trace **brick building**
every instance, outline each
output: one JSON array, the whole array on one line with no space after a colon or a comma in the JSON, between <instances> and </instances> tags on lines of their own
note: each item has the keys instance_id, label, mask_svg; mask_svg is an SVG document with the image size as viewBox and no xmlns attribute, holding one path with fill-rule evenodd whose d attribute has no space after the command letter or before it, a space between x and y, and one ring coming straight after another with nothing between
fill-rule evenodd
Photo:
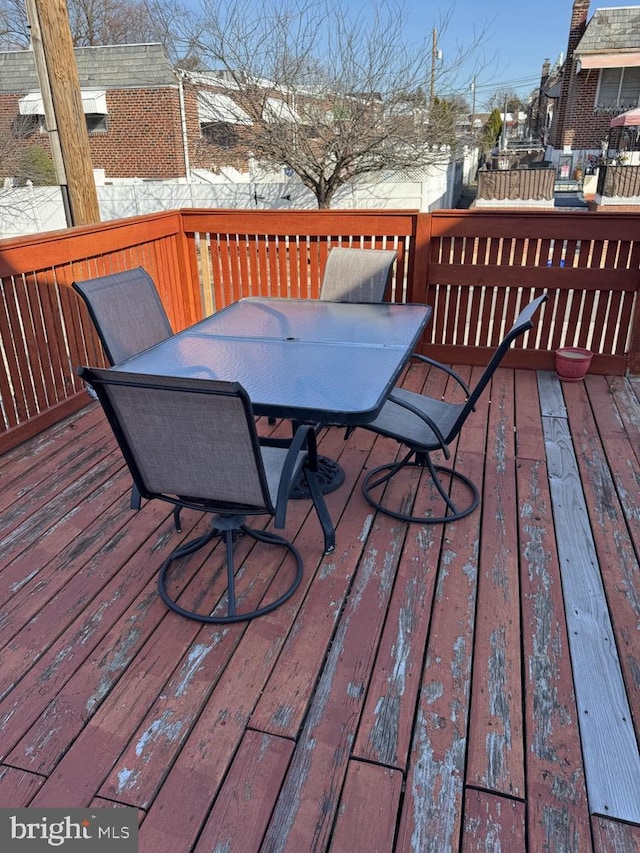
<instances>
[{"instance_id":1,"label":"brick building","mask_svg":"<svg viewBox=\"0 0 640 853\"><path fill-rule=\"evenodd\" d=\"M590 0L574 0L569 30L567 49L559 84L556 89L557 100L549 133L547 157L557 163L561 157L571 154L573 167L583 166L592 158L599 156L604 143L608 138L611 118L640 104L640 6L596 9L592 17L588 20Z\"/></svg>"},{"instance_id":2,"label":"brick building","mask_svg":"<svg viewBox=\"0 0 640 853\"><path fill-rule=\"evenodd\" d=\"M173 68L159 43L75 48L75 54L94 170L103 172L106 182L135 179L184 181L194 170L215 171L225 164L248 170L247 149L242 144L242 131L247 123L246 114L215 86L215 76L187 74ZM12 176L13 161L27 148L36 146L49 152L49 142L33 53L27 50L0 53L0 139L5 140L0 149L0 177Z\"/></svg>"}]
</instances>

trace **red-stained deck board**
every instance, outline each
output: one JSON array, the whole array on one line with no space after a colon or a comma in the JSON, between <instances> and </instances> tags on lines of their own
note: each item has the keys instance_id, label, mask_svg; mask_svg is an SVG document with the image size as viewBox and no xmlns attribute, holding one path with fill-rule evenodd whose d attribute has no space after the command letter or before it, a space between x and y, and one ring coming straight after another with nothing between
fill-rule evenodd
<instances>
[{"instance_id":1,"label":"red-stained deck board","mask_svg":"<svg viewBox=\"0 0 640 853\"><path fill-rule=\"evenodd\" d=\"M594 853L640 853L640 825L633 825L611 820L598 816L592 816L593 834L593 847Z\"/></svg>"},{"instance_id":2,"label":"red-stained deck board","mask_svg":"<svg viewBox=\"0 0 640 853\"><path fill-rule=\"evenodd\" d=\"M335 829L332 835L331 850L336 852L361 850L370 853L387 853L393 849L396 816L401 798L403 778L401 772L385 767L352 760L349 763L337 817Z\"/></svg>"},{"instance_id":3,"label":"red-stained deck board","mask_svg":"<svg viewBox=\"0 0 640 853\"><path fill-rule=\"evenodd\" d=\"M3 767L0 771L0 803L4 806L10 805L15 808L21 808L29 806L35 794L44 781L44 777L11 767Z\"/></svg>"},{"instance_id":4,"label":"red-stained deck board","mask_svg":"<svg viewBox=\"0 0 640 853\"><path fill-rule=\"evenodd\" d=\"M222 786L218 797L194 849L194 853L209 853L214 850L257 851L273 808L280 785L285 775L294 745L291 740L249 730L243 738L230 771ZM153 828L144 832L148 843L153 834Z\"/></svg>"},{"instance_id":5,"label":"red-stained deck board","mask_svg":"<svg viewBox=\"0 0 640 853\"><path fill-rule=\"evenodd\" d=\"M479 549L480 514L476 512L445 529L425 660L420 685L419 704L414 721L409 765L398 840L398 850L427 849L436 837L442 849L456 849L460 836L471 683L470 679L475 617L476 565ZM465 473L479 485L483 480L483 457L475 453L464 454Z\"/></svg>"},{"instance_id":6,"label":"red-stained deck board","mask_svg":"<svg viewBox=\"0 0 640 853\"><path fill-rule=\"evenodd\" d=\"M0 455L0 476L2 476L3 488L0 497L0 509L4 510L14 501L19 501L24 494L30 496L31 490L43 483L48 483L50 476L60 468L68 474L64 482L68 482L69 464L73 464L78 452L96 454L91 443L99 441L102 434L112 436L99 406L89 406L67 421L65 426L59 425L39 434L27 447L22 445Z\"/></svg>"},{"instance_id":7,"label":"red-stained deck board","mask_svg":"<svg viewBox=\"0 0 640 853\"><path fill-rule=\"evenodd\" d=\"M131 482L127 473L120 469L114 476L96 486L76 508L72 509L53 527L49 529L28 548L20 553L0 574L0 596L9 604L0 623L0 646L4 646L31 618L36 616L66 584L73 583L75 576L101 548L105 537L127 524L131 519L131 511L127 505ZM72 617L73 600L62 618L57 613L55 630L49 625L38 651L43 652Z\"/></svg>"},{"instance_id":8,"label":"red-stained deck board","mask_svg":"<svg viewBox=\"0 0 640 853\"><path fill-rule=\"evenodd\" d=\"M96 680L88 680L81 695L95 695L98 703L97 709L58 763L35 801L39 805L63 805L86 804L99 788L119 755L178 664L183 660L185 648L202 657L204 644L195 647L194 639L199 627L184 620L180 625L158 600L157 592L147 588L133 606L150 620L154 617L160 626L163 618L173 620L170 631L158 630L136 651L134 661L116 683L117 672L112 670L120 648L113 649L116 657L96 660ZM61 694L61 702L53 703L56 713L61 705L60 734L75 735L74 727L65 718L65 711L78 722L79 704L73 702L72 690L82 688L82 678L81 674ZM37 752L43 761L47 760L46 741ZM124 642L132 643L136 634L123 636ZM100 688L110 688L106 697L100 697ZM127 798L116 798L120 802L129 805ZM114 684L104 682L113 676ZM107 671L101 672L103 661Z\"/></svg>"},{"instance_id":9,"label":"red-stained deck board","mask_svg":"<svg viewBox=\"0 0 640 853\"><path fill-rule=\"evenodd\" d=\"M48 536L66 515L76 512L76 508L122 468L122 458L107 447L95 465L86 467L81 477L57 493L53 482L51 495L43 494L40 507L34 507L34 513L38 520L37 524L33 524L33 515L24 512L29 504L29 496L22 499L20 512L10 514L18 517L10 519L5 529L7 534L2 537L2 566L8 565L26 551L35 568L38 567L37 558L38 548L45 549L48 543ZM52 554L57 553L63 546L54 544ZM64 480L65 472L59 472L59 477Z\"/></svg>"},{"instance_id":10,"label":"red-stained deck board","mask_svg":"<svg viewBox=\"0 0 640 853\"><path fill-rule=\"evenodd\" d=\"M518 471L518 494L521 570L522 628L525 704L525 723L529 744L526 765L527 817L528 833L532 849L549 850L588 850L590 843L589 809L583 772L577 770L581 765L581 748L578 715L574 693L558 556L556 552L546 465L542 462L520 460Z\"/></svg>"},{"instance_id":11,"label":"red-stained deck board","mask_svg":"<svg viewBox=\"0 0 640 853\"><path fill-rule=\"evenodd\" d=\"M288 776L282 789L265 840L266 848L277 843L279 850L299 851L305 844L304 839L315 838L320 849L327 843L338 803L348 758L375 658L375 653L386 612L402 544L399 526L392 518L380 517L378 524L372 529L344 612L330 650L294 754Z\"/></svg>"},{"instance_id":12,"label":"red-stained deck board","mask_svg":"<svg viewBox=\"0 0 640 853\"><path fill-rule=\"evenodd\" d=\"M411 735L429 627L432 600L437 576L438 557L442 538L442 526L409 527L403 557L400 561L373 677L370 684L354 750L354 755L366 760L405 770L407 766ZM423 481L420 489L425 492L428 487Z\"/></svg>"},{"instance_id":13,"label":"red-stained deck board","mask_svg":"<svg viewBox=\"0 0 640 853\"><path fill-rule=\"evenodd\" d=\"M67 584L41 613L41 619L32 619L3 652L2 682L6 690L21 675L20 690L5 696L0 703L0 731L4 754L16 743L44 710L60 688L75 672L154 573L157 565L154 553L165 533L157 527L166 518L166 508L152 503L139 514L137 523L120 532L98 552L74 578L74 584ZM61 618L70 606L78 615L41 658L42 645L53 630L58 637ZM124 562L128 564L127 572L120 571Z\"/></svg>"},{"instance_id":14,"label":"red-stained deck board","mask_svg":"<svg viewBox=\"0 0 640 853\"><path fill-rule=\"evenodd\" d=\"M183 744L175 743L170 726L157 727L167 718L166 711L184 706L185 696L177 703L176 691L166 690L114 769L102 791L102 795L111 796L116 789L119 799L124 795L140 804L153 802L141 834L151 833L152 838L164 838L167 845L178 831L189 845L194 842L200 824L205 821L217 789L238 746L300 605L297 594L275 611L244 626L230 626L227 633L232 636L244 631L212 694L207 696L198 713L195 701L191 705L192 728ZM312 581L316 567L322 564L316 518L309 514L296 540L308 570L300 590L300 596ZM140 736L150 730L153 726L153 746L150 751L148 764L140 760ZM261 566L272 558L264 556ZM181 792L180 799L174 796L176 789ZM131 767L137 770L129 775Z\"/></svg>"},{"instance_id":15,"label":"red-stained deck board","mask_svg":"<svg viewBox=\"0 0 640 853\"><path fill-rule=\"evenodd\" d=\"M541 424L541 415L538 394L537 375L535 371L518 371L514 392L514 398L516 417L516 457L521 458L541 461L545 459L545 449Z\"/></svg>"},{"instance_id":16,"label":"red-stained deck board","mask_svg":"<svg viewBox=\"0 0 640 853\"><path fill-rule=\"evenodd\" d=\"M362 553L363 541L371 521L371 514L363 506L363 514L345 515L335 553L326 557L313 580L313 595L308 596L303 603L253 714L251 724L254 729L294 738L299 731L341 611ZM327 501L334 518L344 511L344 497L351 492L350 500L365 503L359 492L359 484L353 482L353 477L360 474L364 452L346 449L339 458L346 475L344 488L349 491L327 496Z\"/></svg>"},{"instance_id":17,"label":"red-stained deck board","mask_svg":"<svg viewBox=\"0 0 640 853\"><path fill-rule=\"evenodd\" d=\"M245 725L263 682L255 683L268 663L268 655L260 653L265 645L273 655L272 644L279 642L266 621L230 625L226 631L220 626L205 627L194 638L185 655L176 661L176 669L163 687L149 711L139 725L99 793L106 798L114 798L149 808L167 772L195 725L210 713L216 703L209 700L215 686L221 702L225 703L224 691L217 682L226 678L225 673L234 671L234 655L247 631L251 631L256 649L255 657L246 668L241 657L238 665L242 672L238 687L244 684L245 692L242 703L229 702L229 706L234 708L235 725L228 724L227 730L231 731L244 720ZM264 573L245 597L240 594L238 603L255 606L265 593L268 576L278 567L279 550L260 544L251 550L249 561L255 560L264 569ZM208 572L208 565L204 564L200 576ZM182 618L176 614L170 615L176 621ZM259 636L261 627L265 637ZM239 557L243 549L236 551Z\"/></svg>"},{"instance_id":18,"label":"red-stained deck board","mask_svg":"<svg viewBox=\"0 0 640 853\"><path fill-rule=\"evenodd\" d=\"M524 796L522 701L520 643L519 553L516 520L517 495L516 491L514 449L513 372L499 369L494 376L491 389L491 406L487 431L487 451L482 514L482 547L479 558L478 601L473 670L474 691L471 709L468 770L468 783L511 796Z\"/></svg>"},{"instance_id":19,"label":"red-stained deck board","mask_svg":"<svg viewBox=\"0 0 640 853\"><path fill-rule=\"evenodd\" d=\"M197 626L186 621L176 623L171 633L171 643L160 644L154 631L168 615L166 607L158 597L156 580L154 575L94 650L90 658L63 686L11 754L8 760L13 764L50 775L62 757L69 765L68 746L72 742L77 755L76 740L85 741L80 751L84 755L95 753L95 747L87 743L85 725L98 711L99 717L95 724L114 731L126 744L125 731L136 723L134 708L141 709L150 692L155 699L162 662L165 666L165 679L172 673L185 648L191 644L197 632ZM115 712L116 724L108 717ZM123 709L127 709L126 718L122 717Z\"/></svg>"},{"instance_id":20,"label":"red-stained deck board","mask_svg":"<svg viewBox=\"0 0 640 853\"><path fill-rule=\"evenodd\" d=\"M463 842L460 849L464 853L483 853L488 850L514 851L522 851L526 850L525 813L525 803L479 790L468 789L465 802L464 827Z\"/></svg>"}]
</instances>

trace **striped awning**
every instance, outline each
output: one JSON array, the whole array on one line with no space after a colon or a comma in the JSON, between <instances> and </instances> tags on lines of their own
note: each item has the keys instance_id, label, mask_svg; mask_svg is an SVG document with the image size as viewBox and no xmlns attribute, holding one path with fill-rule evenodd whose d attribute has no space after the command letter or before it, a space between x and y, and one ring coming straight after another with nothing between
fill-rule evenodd
<instances>
[{"instance_id":1,"label":"striped awning","mask_svg":"<svg viewBox=\"0 0 640 853\"><path fill-rule=\"evenodd\" d=\"M107 115L106 92L102 90L81 90L81 95L84 114L94 114ZM40 91L34 91L29 93L19 100L19 113L22 115L44 115L44 108L43 101Z\"/></svg>"},{"instance_id":2,"label":"striped awning","mask_svg":"<svg viewBox=\"0 0 640 853\"><path fill-rule=\"evenodd\" d=\"M251 125L252 121L249 115L229 96L223 93L200 90L197 95L199 119L201 124L216 123Z\"/></svg>"}]
</instances>

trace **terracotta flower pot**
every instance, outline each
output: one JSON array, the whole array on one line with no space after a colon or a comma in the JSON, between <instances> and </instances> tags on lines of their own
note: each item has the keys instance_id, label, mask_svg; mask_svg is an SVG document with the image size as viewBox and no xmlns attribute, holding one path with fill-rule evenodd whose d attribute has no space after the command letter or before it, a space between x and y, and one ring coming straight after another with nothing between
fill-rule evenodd
<instances>
[{"instance_id":1,"label":"terracotta flower pot","mask_svg":"<svg viewBox=\"0 0 640 853\"><path fill-rule=\"evenodd\" d=\"M590 350L578 347L564 347L555 351L555 366L557 375L563 381L568 381L573 382L581 380L586 374L590 366L593 354Z\"/></svg>"}]
</instances>

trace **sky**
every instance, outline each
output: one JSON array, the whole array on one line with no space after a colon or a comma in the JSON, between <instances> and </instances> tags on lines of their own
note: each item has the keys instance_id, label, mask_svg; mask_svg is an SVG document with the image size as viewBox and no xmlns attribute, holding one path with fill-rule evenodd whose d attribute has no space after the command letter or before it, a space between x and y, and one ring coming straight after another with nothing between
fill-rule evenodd
<instances>
[{"instance_id":1,"label":"sky","mask_svg":"<svg viewBox=\"0 0 640 853\"><path fill-rule=\"evenodd\" d=\"M335 0L356 14L380 4L394 9L398 6L404 15L407 43L431 55L433 43L433 29L437 30L437 48L442 51L442 60L436 70L437 94L446 97L456 94L463 96L477 112L484 111L492 95L515 91L524 100L539 86L543 62L548 59L552 65L566 53L573 0L537 0L527 3L522 0L491 0L490 4L477 0L354 0ZM588 16L589 20L597 8L604 8L640 5L640 0L591 0ZM446 73L461 51L468 57L454 78ZM204 0L186 0L188 5L197 8ZM443 29L440 22L448 18L447 26ZM291 6L290 0L280 0L285 5ZM475 101L471 82L475 80ZM470 50L475 43L479 46L475 51ZM278 0L271 0L271 4L278 4ZM215 3L219 0L206 0Z\"/></svg>"},{"instance_id":2,"label":"sky","mask_svg":"<svg viewBox=\"0 0 640 853\"><path fill-rule=\"evenodd\" d=\"M566 52L573 0L540 0L526 4L521 0L494 0L490 3L482 3L477 0L456 0L450 4L444 3L437 4L437 0L404 0L404 6L409 12L412 32L430 36L440 14L453 7L449 26L438 40L438 46L443 52L442 63L446 66L447 54L456 55L457 45L472 45L479 33L486 29L481 56L485 67L479 70L476 79L476 109L481 109L488 98L497 91L515 90L522 96L526 96L539 85L543 62L547 58L553 63ZM640 5L640 0L592 0L588 14L589 20L597 8L604 8ZM474 69L468 63L469 73L473 77Z\"/></svg>"}]
</instances>

